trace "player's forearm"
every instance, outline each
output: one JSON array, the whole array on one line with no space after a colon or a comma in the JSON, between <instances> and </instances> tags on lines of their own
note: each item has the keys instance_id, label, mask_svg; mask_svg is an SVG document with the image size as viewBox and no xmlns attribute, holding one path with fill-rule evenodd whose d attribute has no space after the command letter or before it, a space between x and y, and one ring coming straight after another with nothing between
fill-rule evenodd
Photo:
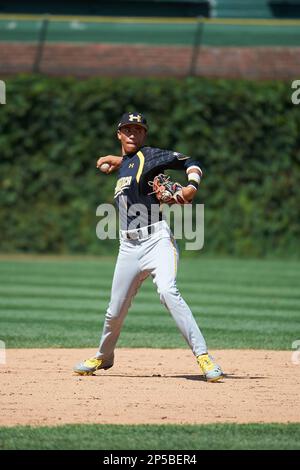
<instances>
[{"instance_id":1,"label":"player's forearm","mask_svg":"<svg viewBox=\"0 0 300 470\"><path fill-rule=\"evenodd\" d=\"M182 187L182 194L185 201L191 202L195 196L197 192L197 191L194 187L190 186L185 186L187 187Z\"/></svg>"},{"instance_id":2,"label":"player's forearm","mask_svg":"<svg viewBox=\"0 0 300 470\"><path fill-rule=\"evenodd\" d=\"M191 165L186 171L188 180L188 182L187 186L182 188L183 197L188 201L192 201L196 194L201 180L202 175L202 171L199 166L195 165Z\"/></svg>"}]
</instances>

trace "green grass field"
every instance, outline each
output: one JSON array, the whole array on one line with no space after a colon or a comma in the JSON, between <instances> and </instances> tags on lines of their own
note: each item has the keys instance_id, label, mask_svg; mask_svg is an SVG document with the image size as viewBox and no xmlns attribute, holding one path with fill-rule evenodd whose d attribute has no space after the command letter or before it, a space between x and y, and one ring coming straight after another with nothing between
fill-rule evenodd
<instances>
[{"instance_id":1,"label":"green grass field","mask_svg":"<svg viewBox=\"0 0 300 470\"><path fill-rule=\"evenodd\" d=\"M178 287L190 306L205 335L210 348L236 348L291 349L293 340L300 339L300 261L216 259L204 257L197 259L183 259L179 266ZM109 300L111 282L115 259L63 258L11 258L3 257L0 261L0 339L10 348L49 347L97 347L106 307ZM25 427L0 428L0 449L178 449L300 449L300 424L258 424L240 425L232 424L176 426L170 425L157 426L151 425L143 426L83 425L35 428ZM137 296L123 328L118 347L187 347L176 328L171 317L161 304L151 281L147 280Z\"/></svg>"},{"instance_id":2,"label":"green grass field","mask_svg":"<svg viewBox=\"0 0 300 470\"><path fill-rule=\"evenodd\" d=\"M203 257L199 259L184 259L179 263L178 286L183 296L190 306L206 338L210 348L256 348L289 350L294 340L300 338L300 262L295 261L216 259ZM41 258L20 260L3 258L0 262L0 314L1 330L0 337L9 348L50 347L97 347L109 298L115 259L45 259ZM120 347L151 347L158 348L187 347L170 315L160 303L159 298L152 281L148 279L141 288L126 319L118 345Z\"/></svg>"},{"instance_id":3,"label":"green grass field","mask_svg":"<svg viewBox=\"0 0 300 470\"><path fill-rule=\"evenodd\" d=\"M260 424L238 425L217 424L215 425L192 425L188 426L172 425L144 425L134 426L112 425L67 425L69 426L35 428L29 427L0 428L0 449L51 449L80 449L84 450L129 449L173 450L222 449L300 449L300 442L299 438L300 424L281 425L277 424Z\"/></svg>"}]
</instances>

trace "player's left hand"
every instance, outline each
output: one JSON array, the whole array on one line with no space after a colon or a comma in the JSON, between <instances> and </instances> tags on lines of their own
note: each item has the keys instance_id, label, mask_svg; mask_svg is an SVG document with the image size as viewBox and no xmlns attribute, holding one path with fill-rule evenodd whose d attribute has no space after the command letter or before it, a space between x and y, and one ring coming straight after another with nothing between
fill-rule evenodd
<instances>
[{"instance_id":1,"label":"player's left hand","mask_svg":"<svg viewBox=\"0 0 300 470\"><path fill-rule=\"evenodd\" d=\"M185 204L190 203L194 196L196 192L195 188L191 187L184 187L177 182L172 182L169 177L164 174L160 174L155 177L153 181L149 182L149 184L153 189L153 193L155 193L157 198L161 203L174 204Z\"/></svg>"}]
</instances>

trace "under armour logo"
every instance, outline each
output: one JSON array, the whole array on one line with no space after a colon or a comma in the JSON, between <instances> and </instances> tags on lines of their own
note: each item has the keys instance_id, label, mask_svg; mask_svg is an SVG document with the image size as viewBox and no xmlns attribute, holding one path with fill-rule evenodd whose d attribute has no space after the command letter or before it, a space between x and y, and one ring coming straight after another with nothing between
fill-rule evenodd
<instances>
[{"instance_id":1,"label":"under armour logo","mask_svg":"<svg viewBox=\"0 0 300 470\"><path fill-rule=\"evenodd\" d=\"M141 116L139 113L138 115L130 114L129 117L129 121L131 121L131 122L135 120L135 121L140 122L141 122L142 118L141 120Z\"/></svg>"},{"instance_id":2,"label":"under armour logo","mask_svg":"<svg viewBox=\"0 0 300 470\"><path fill-rule=\"evenodd\" d=\"M130 163L128 168L133 168L134 167L134 163Z\"/></svg>"}]
</instances>

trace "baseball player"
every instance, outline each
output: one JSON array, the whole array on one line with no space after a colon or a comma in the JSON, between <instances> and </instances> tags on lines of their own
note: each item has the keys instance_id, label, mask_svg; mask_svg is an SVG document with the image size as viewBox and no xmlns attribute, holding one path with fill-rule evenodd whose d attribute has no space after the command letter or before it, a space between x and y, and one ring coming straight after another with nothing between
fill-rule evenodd
<instances>
[{"instance_id":1,"label":"baseball player","mask_svg":"<svg viewBox=\"0 0 300 470\"><path fill-rule=\"evenodd\" d=\"M180 153L146 146L144 144L147 134L148 126L145 117L140 113L125 113L118 124L117 135L121 145L122 157L108 156L100 158L96 164L100 168L105 163L110 164L106 174L118 169L118 178L115 190L115 200L120 212L120 247L113 279L110 302L107 309L99 349L95 356L76 365L73 370L79 375L92 375L97 369L110 369L114 363L114 352L123 322L133 299L141 284L148 276L152 277L162 302L169 311L196 358L201 370L207 381L214 382L222 378L222 370L208 353L206 343L189 307L180 294L176 285L176 276L178 257L178 250L170 229L159 210L162 193L159 188L153 192L155 178L168 169L182 170L186 172L188 181L185 187L176 186L172 202L186 203L191 202L197 191L202 173L198 162ZM137 218L136 207L140 209ZM134 225L138 218L138 226Z\"/></svg>"}]
</instances>

